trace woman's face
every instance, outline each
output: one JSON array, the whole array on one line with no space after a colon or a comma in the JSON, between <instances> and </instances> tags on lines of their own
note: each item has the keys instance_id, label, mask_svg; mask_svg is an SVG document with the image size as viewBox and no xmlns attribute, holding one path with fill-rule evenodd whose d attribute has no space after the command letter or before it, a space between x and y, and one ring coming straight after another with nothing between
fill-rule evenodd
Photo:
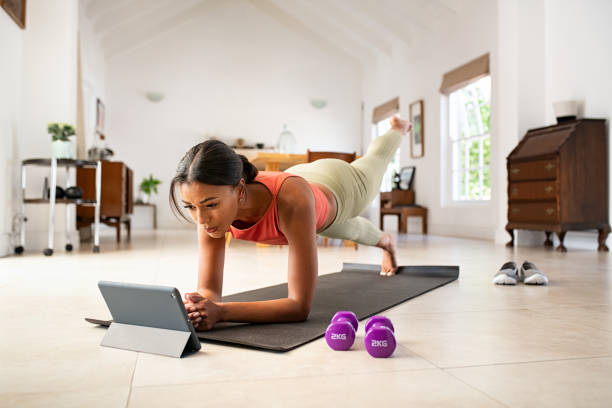
<instances>
[{"instance_id":1,"label":"woman's face","mask_svg":"<svg viewBox=\"0 0 612 408\"><path fill-rule=\"evenodd\" d=\"M221 238L228 231L230 226L237 216L240 195L244 187L243 182L235 186L224 186L210 185L197 182L180 184L179 189L184 207L189 211L191 216L198 226L205 229L209 236L216 238Z\"/></svg>"}]
</instances>

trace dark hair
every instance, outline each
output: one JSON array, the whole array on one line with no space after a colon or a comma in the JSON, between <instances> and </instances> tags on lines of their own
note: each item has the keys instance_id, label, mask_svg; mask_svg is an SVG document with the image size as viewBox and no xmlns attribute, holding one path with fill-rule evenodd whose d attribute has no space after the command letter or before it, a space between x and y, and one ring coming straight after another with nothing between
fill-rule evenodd
<instances>
[{"instance_id":1,"label":"dark hair","mask_svg":"<svg viewBox=\"0 0 612 408\"><path fill-rule=\"evenodd\" d=\"M212 185L224 185L235 186L239 184L240 180L244 179L247 184L252 182L258 173L257 168L244 156L237 153L223 142L215 140L209 140L192 147L183 157L178 164L175 176L171 179L169 201L171 209L176 216L190 221L181 210L177 202L176 191L176 186L186 183L197 182Z\"/></svg>"}]
</instances>

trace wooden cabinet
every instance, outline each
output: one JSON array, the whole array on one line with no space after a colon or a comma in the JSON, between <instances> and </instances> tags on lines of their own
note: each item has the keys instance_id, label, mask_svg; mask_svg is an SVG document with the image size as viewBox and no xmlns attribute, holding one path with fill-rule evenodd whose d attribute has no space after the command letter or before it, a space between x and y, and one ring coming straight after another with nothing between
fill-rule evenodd
<instances>
[{"instance_id":1,"label":"wooden cabinet","mask_svg":"<svg viewBox=\"0 0 612 408\"><path fill-rule=\"evenodd\" d=\"M549 235L556 233L560 241L557 251L566 251L563 241L568 230L580 230L595 229L599 231L598 242L600 251L608 251L605 241L610 231L609 221L608 184L608 144L604 119L583 119L552 126L530 130L507 158L508 186L508 222L506 228L512 239L506 246L514 246L514 229L540 230L546 233L545 246L553 246Z\"/></svg>"},{"instance_id":2,"label":"wooden cabinet","mask_svg":"<svg viewBox=\"0 0 612 408\"><path fill-rule=\"evenodd\" d=\"M102 168L100 221L117 229L117 242L121 241L120 227L122 223L126 226L129 240L131 227L130 216L133 212L133 173L131 169L122 162L106 161L102 161ZM77 168L77 184L83 191L83 199L95 198L95 169ZM77 228L87 227L92 224L94 217L94 209L90 207L77 206Z\"/></svg>"}]
</instances>

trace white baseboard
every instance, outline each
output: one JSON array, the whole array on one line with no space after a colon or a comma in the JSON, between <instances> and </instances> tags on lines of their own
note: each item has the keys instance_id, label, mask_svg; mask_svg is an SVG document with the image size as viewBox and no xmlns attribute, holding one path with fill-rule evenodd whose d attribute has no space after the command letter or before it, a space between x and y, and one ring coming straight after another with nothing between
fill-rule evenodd
<instances>
[{"instance_id":1,"label":"white baseboard","mask_svg":"<svg viewBox=\"0 0 612 408\"><path fill-rule=\"evenodd\" d=\"M464 226L456 226L440 224L428 224L428 233L434 235L474 239L495 241L496 229L492 227ZM407 229L410 233L410 224Z\"/></svg>"}]
</instances>

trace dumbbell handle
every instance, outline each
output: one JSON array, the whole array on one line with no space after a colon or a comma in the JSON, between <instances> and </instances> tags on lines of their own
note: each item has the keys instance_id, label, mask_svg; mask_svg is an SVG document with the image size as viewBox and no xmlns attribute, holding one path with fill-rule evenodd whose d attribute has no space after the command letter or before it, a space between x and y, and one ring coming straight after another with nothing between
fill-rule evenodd
<instances>
[{"instance_id":1,"label":"dumbbell handle","mask_svg":"<svg viewBox=\"0 0 612 408\"><path fill-rule=\"evenodd\" d=\"M365 332L367 333L373 325L382 325L388 327L393 333L394 331L394 327L391 321L391 320L386 317L382 316L374 316L370 318L369 318L365 326Z\"/></svg>"},{"instance_id":2,"label":"dumbbell handle","mask_svg":"<svg viewBox=\"0 0 612 408\"><path fill-rule=\"evenodd\" d=\"M358 329L358 321L357 317L353 312L349 311L337 311L331 320L331 324L337 321L348 321L356 332Z\"/></svg>"}]
</instances>

